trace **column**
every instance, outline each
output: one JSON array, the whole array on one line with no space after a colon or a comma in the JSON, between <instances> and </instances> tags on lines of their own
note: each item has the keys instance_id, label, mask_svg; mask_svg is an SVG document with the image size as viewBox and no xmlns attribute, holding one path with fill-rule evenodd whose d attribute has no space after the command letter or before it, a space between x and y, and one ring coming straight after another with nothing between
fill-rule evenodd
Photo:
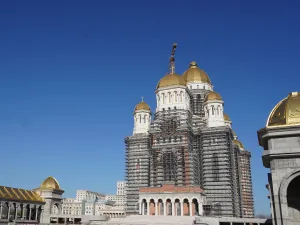
<instances>
[{"instance_id":1,"label":"column","mask_svg":"<svg viewBox=\"0 0 300 225\"><path fill-rule=\"evenodd\" d=\"M151 201L149 199L147 210L147 215L150 215L150 209Z\"/></svg>"},{"instance_id":2,"label":"column","mask_svg":"<svg viewBox=\"0 0 300 225\"><path fill-rule=\"evenodd\" d=\"M185 215L183 213L184 205L184 201L183 199L180 203L180 205L181 211L180 209L181 216Z\"/></svg>"},{"instance_id":3,"label":"column","mask_svg":"<svg viewBox=\"0 0 300 225\"><path fill-rule=\"evenodd\" d=\"M167 214L166 215L167 210L166 212L167 206L166 202L167 203L165 200L163 203L163 215L166 216Z\"/></svg>"},{"instance_id":4,"label":"column","mask_svg":"<svg viewBox=\"0 0 300 225\"><path fill-rule=\"evenodd\" d=\"M172 216L176 215L175 214L175 202L172 202L170 203L171 205Z\"/></svg>"},{"instance_id":5,"label":"column","mask_svg":"<svg viewBox=\"0 0 300 225\"><path fill-rule=\"evenodd\" d=\"M144 203L145 205L144 201L140 204L142 204L142 215L144 215L145 210L145 206Z\"/></svg>"},{"instance_id":6,"label":"column","mask_svg":"<svg viewBox=\"0 0 300 225\"><path fill-rule=\"evenodd\" d=\"M2 219L3 205L2 201L1 203L0 201L0 219Z\"/></svg>"},{"instance_id":7,"label":"column","mask_svg":"<svg viewBox=\"0 0 300 225\"><path fill-rule=\"evenodd\" d=\"M189 215L192 216L193 203L190 199L189 202Z\"/></svg>"},{"instance_id":8,"label":"column","mask_svg":"<svg viewBox=\"0 0 300 225\"><path fill-rule=\"evenodd\" d=\"M159 215L158 214L158 200L156 200L155 203L155 216Z\"/></svg>"},{"instance_id":9,"label":"column","mask_svg":"<svg viewBox=\"0 0 300 225\"><path fill-rule=\"evenodd\" d=\"M8 203L8 214L7 218L10 219L11 205L12 204Z\"/></svg>"},{"instance_id":10,"label":"column","mask_svg":"<svg viewBox=\"0 0 300 225\"><path fill-rule=\"evenodd\" d=\"M17 217L17 214L19 205L16 203L15 206L15 213L14 218L16 221Z\"/></svg>"},{"instance_id":11,"label":"column","mask_svg":"<svg viewBox=\"0 0 300 225\"><path fill-rule=\"evenodd\" d=\"M29 215L29 220L31 220L32 208L31 204L30 206L29 204L29 210L30 208Z\"/></svg>"},{"instance_id":12,"label":"column","mask_svg":"<svg viewBox=\"0 0 300 225\"><path fill-rule=\"evenodd\" d=\"M38 214L38 210L39 212L37 204L35 207L36 211L35 220L37 220Z\"/></svg>"},{"instance_id":13,"label":"column","mask_svg":"<svg viewBox=\"0 0 300 225\"><path fill-rule=\"evenodd\" d=\"M198 205L198 210L199 216L202 215L203 215L203 206L202 201L201 203L199 199L198 202L199 200Z\"/></svg>"},{"instance_id":14,"label":"column","mask_svg":"<svg viewBox=\"0 0 300 225\"><path fill-rule=\"evenodd\" d=\"M143 215L142 212L143 209L142 204L143 203L139 202L139 214L142 215Z\"/></svg>"}]
</instances>

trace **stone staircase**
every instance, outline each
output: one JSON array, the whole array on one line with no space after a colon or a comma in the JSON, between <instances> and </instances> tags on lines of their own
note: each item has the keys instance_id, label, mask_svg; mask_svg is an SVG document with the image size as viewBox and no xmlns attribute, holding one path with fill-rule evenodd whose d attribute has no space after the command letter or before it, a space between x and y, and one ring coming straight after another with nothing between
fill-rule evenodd
<instances>
[{"instance_id":1,"label":"stone staircase","mask_svg":"<svg viewBox=\"0 0 300 225\"><path fill-rule=\"evenodd\" d=\"M124 218L112 218L108 221L103 222L102 225L176 225L190 225L194 224L195 217L193 216L146 216L136 215L132 215Z\"/></svg>"}]
</instances>

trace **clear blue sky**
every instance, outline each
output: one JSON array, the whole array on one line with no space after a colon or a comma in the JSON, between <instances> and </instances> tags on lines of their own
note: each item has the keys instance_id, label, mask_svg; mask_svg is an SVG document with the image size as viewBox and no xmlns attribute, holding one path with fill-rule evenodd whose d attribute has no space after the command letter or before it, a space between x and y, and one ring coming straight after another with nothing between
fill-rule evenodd
<instances>
[{"instance_id":1,"label":"clear blue sky","mask_svg":"<svg viewBox=\"0 0 300 225\"><path fill-rule=\"evenodd\" d=\"M132 114L135 105L145 96L145 101L155 108L155 87L160 78L166 74L168 67L168 60L173 42L179 43L176 54L176 71L181 74L187 68L190 61L195 60L209 75L217 91L221 94L225 102L225 110L232 120L234 129L245 146L252 154L253 181L256 213L269 213L269 202L265 185L267 181L267 170L263 168L261 158L262 150L258 145L256 131L264 126L269 113L273 106L291 91L299 91L300 9L298 1L158 1L28 1L18 1L4 1L0 3L0 117L1 185L26 188L35 188L49 175L56 177L65 191L67 197L74 196L76 189L87 189L107 193L115 193L116 180L122 180L124 176L124 137L132 134L133 121Z\"/></svg>"}]
</instances>

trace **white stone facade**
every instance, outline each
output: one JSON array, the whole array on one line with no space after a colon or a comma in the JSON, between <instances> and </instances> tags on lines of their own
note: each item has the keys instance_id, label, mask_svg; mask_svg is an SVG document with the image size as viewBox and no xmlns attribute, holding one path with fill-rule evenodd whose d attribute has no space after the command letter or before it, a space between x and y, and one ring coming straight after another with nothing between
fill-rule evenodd
<instances>
[{"instance_id":1,"label":"white stone facade","mask_svg":"<svg viewBox=\"0 0 300 225\"><path fill-rule=\"evenodd\" d=\"M156 92L156 97L157 103L156 112L161 111L175 109L185 109L185 110L189 109L190 105L190 97L186 89L186 86L174 86L170 87L164 88L159 88Z\"/></svg>"},{"instance_id":2,"label":"white stone facade","mask_svg":"<svg viewBox=\"0 0 300 225\"><path fill-rule=\"evenodd\" d=\"M223 108L223 101L221 100L209 100L204 103L204 107L205 117L207 122L207 126L210 127L216 127L225 126L225 123L223 113L224 109ZM228 122L227 125L228 127Z\"/></svg>"},{"instance_id":3,"label":"white stone facade","mask_svg":"<svg viewBox=\"0 0 300 225\"><path fill-rule=\"evenodd\" d=\"M150 126L151 122L151 112L147 110L136 110L134 113L134 124L133 135L143 133L148 133L149 131Z\"/></svg>"},{"instance_id":4,"label":"white stone facade","mask_svg":"<svg viewBox=\"0 0 300 225\"><path fill-rule=\"evenodd\" d=\"M117 181L117 195L126 195L127 182L125 181Z\"/></svg>"}]
</instances>

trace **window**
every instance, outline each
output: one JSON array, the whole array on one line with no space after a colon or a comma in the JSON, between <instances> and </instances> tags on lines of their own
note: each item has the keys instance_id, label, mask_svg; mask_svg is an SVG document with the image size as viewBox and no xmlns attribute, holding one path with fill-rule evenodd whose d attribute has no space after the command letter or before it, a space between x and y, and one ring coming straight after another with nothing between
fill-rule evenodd
<instances>
[{"instance_id":1,"label":"window","mask_svg":"<svg viewBox=\"0 0 300 225\"><path fill-rule=\"evenodd\" d=\"M144 115L144 123L146 123L146 115Z\"/></svg>"},{"instance_id":2,"label":"window","mask_svg":"<svg viewBox=\"0 0 300 225\"><path fill-rule=\"evenodd\" d=\"M174 93L175 97L175 102L179 101L178 100L177 98L178 98L176 90Z\"/></svg>"},{"instance_id":3,"label":"window","mask_svg":"<svg viewBox=\"0 0 300 225\"><path fill-rule=\"evenodd\" d=\"M142 121L141 115L140 114L139 116L140 124Z\"/></svg>"},{"instance_id":4,"label":"window","mask_svg":"<svg viewBox=\"0 0 300 225\"><path fill-rule=\"evenodd\" d=\"M197 89L199 89L199 85L197 85Z\"/></svg>"}]
</instances>

